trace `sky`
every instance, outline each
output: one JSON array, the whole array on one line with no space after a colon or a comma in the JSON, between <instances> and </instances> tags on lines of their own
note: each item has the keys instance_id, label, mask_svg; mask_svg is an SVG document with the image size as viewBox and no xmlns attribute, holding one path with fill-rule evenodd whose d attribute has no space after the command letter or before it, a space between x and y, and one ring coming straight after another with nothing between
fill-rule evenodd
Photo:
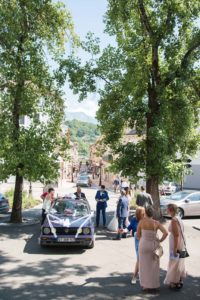
<instances>
[{"instance_id":1,"label":"sky","mask_svg":"<svg viewBox=\"0 0 200 300\"><path fill-rule=\"evenodd\" d=\"M75 27L75 31L79 36L83 40L86 35L88 31L93 32L96 36L100 38L102 48L106 47L109 43L114 44L114 38L104 33L105 24L103 22L103 17L106 11L107 5L107 0L62 0L65 4L71 13ZM96 112L98 108L98 94L90 94L87 99L81 102L82 103L78 102L78 95L73 95L73 92L69 88L67 83L64 88L67 110L74 112L81 111L93 117L95 117ZM83 58L84 54L79 51L78 55Z\"/></svg>"}]
</instances>

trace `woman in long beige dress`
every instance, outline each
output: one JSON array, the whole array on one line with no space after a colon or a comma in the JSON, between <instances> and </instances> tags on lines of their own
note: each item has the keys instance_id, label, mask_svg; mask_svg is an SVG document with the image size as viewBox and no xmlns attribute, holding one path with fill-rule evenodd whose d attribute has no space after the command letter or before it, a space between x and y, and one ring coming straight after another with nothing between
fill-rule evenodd
<instances>
[{"instance_id":1,"label":"woman in long beige dress","mask_svg":"<svg viewBox=\"0 0 200 300\"><path fill-rule=\"evenodd\" d=\"M169 249L170 255L167 273L166 277L164 281L164 284L169 285L170 288L175 289L179 289L183 287L182 279L187 276L186 275L185 268L185 263L184 258L179 258L179 256L178 252L184 250L185 246L183 237L184 233L184 228L181 219L176 216L177 206L173 204L169 204L168 207L168 213L171 215L172 219L169 226L169 230L170 234L169 239Z\"/></svg>"},{"instance_id":2,"label":"woman in long beige dress","mask_svg":"<svg viewBox=\"0 0 200 300\"><path fill-rule=\"evenodd\" d=\"M140 284L143 290L154 290L160 288L160 259L155 256L154 251L158 246L158 245L165 240L168 234L166 229L164 227L160 222L153 220L153 216L154 212L152 207L150 206L145 209L145 217L139 222L137 230L137 238L140 240L139 245L139 274ZM157 233L158 230L160 230L163 236L158 240Z\"/></svg>"}]
</instances>

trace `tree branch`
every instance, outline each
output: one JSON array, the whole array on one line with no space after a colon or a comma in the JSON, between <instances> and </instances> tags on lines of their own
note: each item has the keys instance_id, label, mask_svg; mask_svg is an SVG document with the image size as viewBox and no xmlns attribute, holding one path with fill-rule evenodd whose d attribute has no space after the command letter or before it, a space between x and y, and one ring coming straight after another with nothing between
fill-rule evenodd
<instances>
[{"instance_id":1,"label":"tree branch","mask_svg":"<svg viewBox=\"0 0 200 300\"><path fill-rule=\"evenodd\" d=\"M166 87L172 83L175 79L180 77L181 72L185 70L187 66L187 63L191 55L196 49L200 48L200 39L198 39L198 35L200 35L200 32L199 32L196 38L196 42L190 47L184 55L182 59L180 64L174 72L173 74L169 74L169 75L164 81L164 86Z\"/></svg>"},{"instance_id":2,"label":"tree branch","mask_svg":"<svg viewBox=\"0 0 200 300\"><path fill-rule=\"evenodd\" d=\"M191 83L193 88L196 93L196 95L197 95L199 99L198 99L194 102L198 102L200 98L200 88L199 88L194 80L192 80Z\"/></svg>"},{"instance_id":3,"label":"tree branch","mask_svg":"<svg viewBox=\"0 0 200 300\"><path fill-rule=\"evenodd\" d=\"M149 22L149 18L148 17L145 9L143 0L138 0L140 14L141 20L149 36L152 37L154 33L151 26Z\"/></svg>"}]
</instances>

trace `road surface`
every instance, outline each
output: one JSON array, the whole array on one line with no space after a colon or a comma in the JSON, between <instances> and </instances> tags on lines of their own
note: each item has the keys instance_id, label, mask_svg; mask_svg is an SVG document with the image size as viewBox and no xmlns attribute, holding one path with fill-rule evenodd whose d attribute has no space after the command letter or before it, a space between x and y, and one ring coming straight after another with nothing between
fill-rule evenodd
<instances>
[{"instance_id":1,"label":"road surface","mask_svg":"<svg viewBox=\"0 0 200 300\"><path fill-rule=\"evenodd\" d=\"M186 261L186 265L188 273L188 277L182 290L178 292L171 291L162 284L158 295L143 294L138 283L134 286L130 284L133 266L135 262L134 242L132 237L118 241L112 241L113 234L107 231L102 229L97 232L95 247L91 250L87 250L78 248L53 248L41 249L38 243L38 237L40 232L40 228L39 224L30 226L18 226L12 227L0 226L0 300L40 300L44 299L53 300L62 300L66 299L73 300L81 299L86 300L102 300L125 299L129 300L150 299L182 299L200 299L200 218L184 219L185 228L190 256ZM168 241L164 242L164 255L161 259L161 284L166 273L168 259ZM111 192L108 208L108 218L111 218L115 209L117 196ZM86 194L93 209L95 209L95 202L94 198L96 191L95 187L90 189L82 189ZM58 191L59 195L64 194L68 191L74 191L75 187L71 184ZM40 207L26 213L26 215L40 215Z\"/></svg>"}]
</instances>

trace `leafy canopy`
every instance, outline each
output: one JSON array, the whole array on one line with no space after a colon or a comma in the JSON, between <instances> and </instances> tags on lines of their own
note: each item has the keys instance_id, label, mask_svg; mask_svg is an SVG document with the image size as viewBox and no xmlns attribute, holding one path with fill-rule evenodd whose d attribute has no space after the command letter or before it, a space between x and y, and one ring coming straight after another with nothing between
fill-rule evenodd
<instances>
[{"instance_id":1,"label":"leafy canopy","mask_svg":"<svg viewBox=\"0 0 200 300\"><path fill-rule=\"evenodd\" d=\"M110 35L115 35L118 47L109 46L101 52L98 45L98 41L92 34L88 34L86 42L83 42L83 48L91 54L91 59L84 64L79 58L73 56L62 61L60 72L64 79L67 74L75 93L80 93L80 100L84 99L88 93L96 91L100 94L98 117L105 144L110 146L116 156L114 163L116 169L123 170L124 175L138 176L139 172L145 172L148 177L152 178L156 176L159 181L172 173L169 166L175 161L177 154L184 159L189 156L195 154L199 144L199 136L196 129L199 125L199 109L200 83L199 79L200 31L199 27L200 7L200 1L188 1L172 0L168 1L134 0L109 0L107 13L105 18L106 30ZM140 142L124 144L122 137L126 128L135 128Z\"/></svg>"},{"instance_id":2,"label":"leafy canopy","mask_svg":"<svg viewBox=\"0 0 200 300\"><path fill-rule=\"evenodd\" d=\"M58 60L63 54L68 43L76 44L76 37L74 33L71 15L61 3L53 3L49 0L43 1L37 0L31 1L17 0L2 0L0 3L0 138L1 142L0 157L0 180L5 179L12 174L15 175L17 167L22 176L30 180L42 180L45 178L51 179L57 176L58 165L57 161L59 155L65 153L68 146L66 138L60 134L60 128L64 110L61 84L56 76L56 71ZM27 122L26 126L20 124L20 120L25 118Z\"/></svg>"}]
</instances>

